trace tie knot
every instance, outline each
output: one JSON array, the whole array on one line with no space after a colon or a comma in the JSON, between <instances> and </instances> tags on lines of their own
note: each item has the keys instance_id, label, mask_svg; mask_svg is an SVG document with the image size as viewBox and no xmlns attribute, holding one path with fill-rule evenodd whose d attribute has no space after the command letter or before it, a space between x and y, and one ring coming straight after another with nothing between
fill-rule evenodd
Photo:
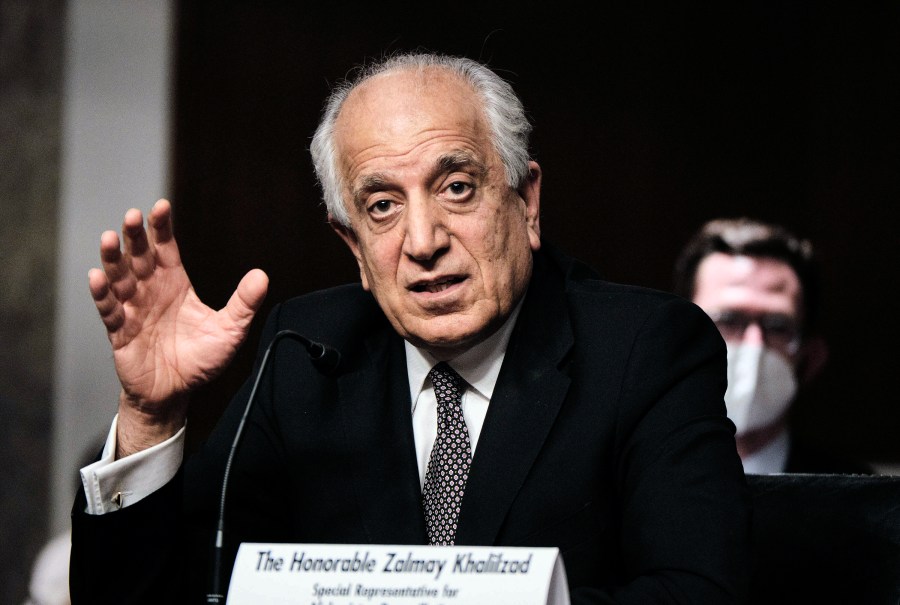
<instances>
[{"instance_id":1,"label":"tie knot","mask_svg":"<svg viewBox=\"0 0 900 605\"><path fill-rule=\"evenodd\" d=\"M440 362L433 367L429 374L438 403L455 402L460 400L463 381L457 372L445 362Z\"/></svg>"}]
</instances>

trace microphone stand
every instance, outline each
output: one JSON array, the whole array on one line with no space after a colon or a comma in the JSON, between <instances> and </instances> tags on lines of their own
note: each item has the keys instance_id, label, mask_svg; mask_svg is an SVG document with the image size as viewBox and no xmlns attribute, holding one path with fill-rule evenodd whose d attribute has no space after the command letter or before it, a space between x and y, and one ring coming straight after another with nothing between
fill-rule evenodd
<instances>
[{"instance_id":1,"label":"microphone stand","mask_svg":"<svg viewBox=\"0 0 900 605\"><path fill-rule=\"evenodd\" d=\"M243 430L253 404L260 381L266 368L269 356L276 343L283 337L289 337L299 341L305 346L312 362L323 373L330 374L336 370L340 360L340 352L326 345L313 341L298 333L291 330L282 330L275 334L266 349L233 440L226 463L221 489L210 584L211 590L207 593L205 603L212 605L224 604L225 595L221 592L221 564L224 539L224 522L226 495L231 468Z\"/></svg>"}]
</instances>

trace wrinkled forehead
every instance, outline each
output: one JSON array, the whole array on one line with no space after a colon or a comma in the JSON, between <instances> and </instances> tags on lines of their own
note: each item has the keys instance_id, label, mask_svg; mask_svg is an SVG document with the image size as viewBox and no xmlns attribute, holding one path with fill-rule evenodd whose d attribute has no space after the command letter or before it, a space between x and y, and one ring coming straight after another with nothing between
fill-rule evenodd
<instances>
[{"instance_id":1,"label":"wrinkled forehead","mask_svg":"<svg viewBox=\"0 0 900 605\"><path fill-rule=\"evenodd\" d=\"M336 133L339 143L345 144L369 129L383 135L401 134L416 126L436 129L480 126L484 121L483 111L474 88L460 76L443 67L432 66L424 68L396 70L373 76L355 88L344 102L336 122Z\"/></svg>"},{"instance_id":2,"label":"wrinkled forehead","mask_svg":"<svg viewBox=\"0 0 900 605\"><path fill-rule=\"evenodd\" d=\"M437 66L423 69L398 71L372 77L352 92L344 103L335 125L335 140L344 179L354 180L364 173L394 166L408 166L424 162L433 162L438 155L463 152L485 163L493 163L495 154L483 108L473 87L458 75Z\"/></svg>"}]
</instances>

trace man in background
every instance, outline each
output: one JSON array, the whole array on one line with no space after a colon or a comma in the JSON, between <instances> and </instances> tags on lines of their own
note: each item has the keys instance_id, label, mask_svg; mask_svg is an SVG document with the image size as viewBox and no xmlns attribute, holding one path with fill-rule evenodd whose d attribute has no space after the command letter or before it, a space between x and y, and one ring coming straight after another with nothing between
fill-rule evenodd
<instances>
[{"instance_id":1,"label":"man in background","mask_svg":"<svg viewBox=\"0 0 900 605\"><path fill-rule=\"evenodd\" d=\"M826 362L828 354L827 344L817 330L820 305L820 284L811 243L798 237L782 226L745 218L711 220L702 226L686 244L676 261L674 281L676 293L695 302L713 319L727 344L728 352L728 386L725 397L729 417L736 425L736 443L746 474L794 473L871 473L865 465L804 444L790 430L790 411L800 390L819 374Z\"/></svg>"}]
</instances>

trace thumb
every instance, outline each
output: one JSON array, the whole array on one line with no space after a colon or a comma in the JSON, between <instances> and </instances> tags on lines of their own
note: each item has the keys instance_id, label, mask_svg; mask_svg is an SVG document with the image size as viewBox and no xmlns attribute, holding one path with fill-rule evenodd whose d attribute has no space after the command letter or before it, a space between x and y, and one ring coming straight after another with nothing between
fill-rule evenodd
<instances>
[{"instance_id":1,"label":"thumb","mask_svg":"<svg viewBox=\"0 0 900 605\"><path fill-rule=\"evenodd\" d=\"M259 269L253 269L243 277L225 307L224 312L240 329L245 330L261 306L267 293L269 281L267 274Z\"/></svg>"}]
</instances>

